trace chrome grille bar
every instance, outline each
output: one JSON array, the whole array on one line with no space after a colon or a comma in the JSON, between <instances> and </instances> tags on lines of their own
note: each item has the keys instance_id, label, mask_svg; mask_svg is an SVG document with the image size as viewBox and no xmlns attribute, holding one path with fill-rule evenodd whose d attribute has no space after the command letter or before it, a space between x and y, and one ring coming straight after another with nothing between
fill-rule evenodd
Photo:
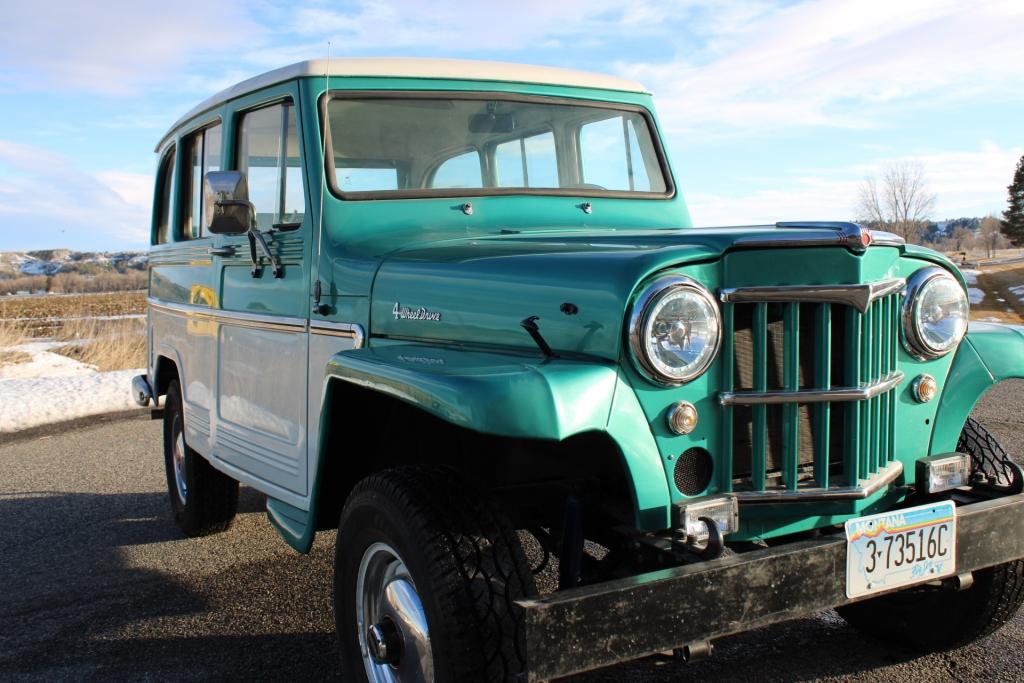
<instances>
[{"instance_id":1,"label":"chrome grille bar","mask_svg":"<svg viewBox=\"0 0 1024 683\"><path fill-rule=\"evenodd\" d=\"M754 303L764 302L787 303L833 303L851 306L865 314L874 301L905 288L907 282L903 279L890 279L871 283L838 285L790 286L762 286L731 288L724 288L719 291L720 300L724 303Z\"/></svg>"},{"instance_id":2,"label":"chrome grille bar","mask_svg":"<svg viewBox=\"0 0 1024 683\"><path fill-rule=\"evenodd\" d=\"M724 406L739 405L753 405L751 406L829 402L862 402L876 397L900 384L904 378L903 372L896 371L875 381L856 387L843 387L828 389L813 389L805 390L720 392L719 403Z\"/></svg>"}]
</instances>

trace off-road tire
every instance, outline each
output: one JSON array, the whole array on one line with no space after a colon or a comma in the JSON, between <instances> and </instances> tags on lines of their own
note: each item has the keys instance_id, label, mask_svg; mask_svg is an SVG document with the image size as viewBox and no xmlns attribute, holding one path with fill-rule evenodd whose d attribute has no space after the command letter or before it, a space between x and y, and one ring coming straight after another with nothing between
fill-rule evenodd
<instances>
[{"instance_id":1,"label":"off-road tire","mask_svg":"<svg viewBox=\"0 0 1024 683\"><path fill-rule=\"evenodd\" d=\"M526 665L522 613L513 601L537 593L517 535L502 515L448 468L409 466L375 473L358 484L349 496L340 519L336 550L334 589L335 616L345 681L367 681L356 629L356 582L362 556L372 544L384 542L395 549L407 566L420 597L428 623L435 678L438 683L474 683L516 681Z\"/></svg>"},{"instance_id":2,"label":"off-road tire","mask_svg":"<svg viewBox=\"0 0 1024 683\"><path fill-rule=\"evenodd\" d=\"M166 394L163 426L165 467L169 497L175 522L187 536L196 537L223 531L229 527L237 512L239 485L237 481L217 470L202 456L187 445L183 438L185 457L184 475L187 486L187 494L183 504L177 489L174 461L174 445L178 435L184 428L184 419L180 386L177 379L170 381Z\"/></svg>"},{"instance_id":3,"label":"off-road tire","mask_svg":"<svg viewBox=\"0 0 1024 683\"><path fill-rule=\"evenodd\" d=\"M970 588L957 592L925 587L911 589L838 608L838 613L851 625L868 635L890 642L898 642L920 652L943 651L963 646L992 634L1011 619L1024 601L1024 559L974 572L974 581ZM1006 457L1005 451L984 427L972 419L965 426L957 448L971 455L974 462L998 462Z\"/></svg>"}]
</instances>

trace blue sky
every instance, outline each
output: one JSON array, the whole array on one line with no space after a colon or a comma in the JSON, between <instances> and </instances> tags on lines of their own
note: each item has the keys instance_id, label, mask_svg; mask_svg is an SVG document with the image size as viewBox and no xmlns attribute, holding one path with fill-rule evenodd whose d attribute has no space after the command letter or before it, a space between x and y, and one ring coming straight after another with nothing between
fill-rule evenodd
<instances>
[{"instance_id":1,"label":"blue sky","mask_svg":"<svg viewBox=\"0 0 1024 683\"><path fill-rule=\"evenodd\" d=\"M1015 164L1024 152L1024 2L883 1L747 2L528 0L506 3L386 0L350 2L200 1L56 2L4 3L4 40L0 45L0 251L55 247L103 250L142 248L147 240L155 142L178 116L208 95L243 78L301 59L323 56L329 39L335 55L439 56L527 62L607 72L635 78L654 92L677 175L697 225L854 217L858 183L890 161L915 160L923 164L930 189L938 195L933 219L1002 211Z\"/></svg>"}]
</instances>

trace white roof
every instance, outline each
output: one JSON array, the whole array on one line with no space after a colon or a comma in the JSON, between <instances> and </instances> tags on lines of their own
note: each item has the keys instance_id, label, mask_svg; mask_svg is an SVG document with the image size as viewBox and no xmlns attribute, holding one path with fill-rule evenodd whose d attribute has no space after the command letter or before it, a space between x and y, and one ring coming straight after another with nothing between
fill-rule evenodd
<instances>
[{"instance_id":1,"label":"white roof","mask_svg":"<svg viewBox=\"0 0 1024 683\"><path fill-rule=\"evenodd\" d=\"M648 92L641 84L622 78L602 74L544 66L484 61L430 58L340 58L329 60L330 76L349 77L386 77L494 81L567 86L644 93ZM319 59L300 62L264 73L231 86L205 100L178 119L156 148L163 146L172 131L189 119L227 101L265 87L300 77L323 76L328 67L327 59Z\"/></svg>"}]
</instances>

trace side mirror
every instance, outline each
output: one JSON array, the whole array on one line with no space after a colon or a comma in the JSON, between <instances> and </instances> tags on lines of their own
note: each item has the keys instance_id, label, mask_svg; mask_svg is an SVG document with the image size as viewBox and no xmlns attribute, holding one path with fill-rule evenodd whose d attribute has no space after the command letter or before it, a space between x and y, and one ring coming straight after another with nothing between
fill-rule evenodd
<instances>
[{"instance_id":1,"label":"side mirror","mask_svg":"<svg viewBox=\"0 0 1024 683\"><path fill-rule=\"evenodd\" d=\"M244 173L237 171L211 171L206 174L204 180L204 207L208 223L206 227L210 233L235 235L247 233L254 224L254 209L248 198L247 181Z\"/></svg>"}]
</instances>

